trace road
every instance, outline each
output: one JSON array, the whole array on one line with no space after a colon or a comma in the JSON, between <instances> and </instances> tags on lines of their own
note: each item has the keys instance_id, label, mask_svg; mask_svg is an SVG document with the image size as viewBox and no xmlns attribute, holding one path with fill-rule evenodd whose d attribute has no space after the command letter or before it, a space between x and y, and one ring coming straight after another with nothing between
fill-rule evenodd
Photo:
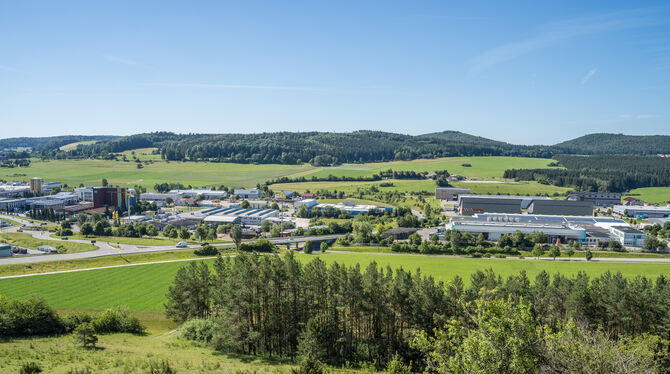
<instances>
[{"instance_id":1,"label":"road","mask_svg":"<svg viewBox=\"0 0 670 374\"><path fill-rule=\"evenodd\" d=\"M184 249L195 249L201 247L198 245L190 245L185 248L177 248L173 245L159 246L153 246L111 243L113 246L106 242L99 240L94 244L99 248L93 251L62 254L56 254L33 256L16 256L8 258L0 258L0 265L32 263L50 261L69 260L110 256L122 254L133 254L172 251ZM298 243L303 243L308 240L313 241L335 240L345 235L339 234L335 235L283 238L270 238L269 241L277 245L282 245ZM49 231L31 231L23 230L27 233L38 239L48 240L61 243L61 239L51 238ZM22 224L33 225L32 223L15 216L8 216L0 215L0 218L12 219ZM18 227L14 226L0 230L2 232L15 232ZM233 246L233 243L225 243L221 244L211 244L216 247L224 247ZM90 241L69 239L72 242L77 242L90 244Z\"/></svg>"}]
</instances>

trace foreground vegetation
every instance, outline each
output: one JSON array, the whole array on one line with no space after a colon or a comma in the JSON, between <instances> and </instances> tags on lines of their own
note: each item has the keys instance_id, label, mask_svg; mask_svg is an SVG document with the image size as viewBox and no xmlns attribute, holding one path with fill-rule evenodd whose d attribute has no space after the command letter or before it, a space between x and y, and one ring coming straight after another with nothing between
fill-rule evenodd
<instances>
[{"instance_id":1,"label":"foreground vegetation","mask_svg":"<svg viewBox=\"0 0 670 374\"><path fill-rule=\"evenodd\" d=\"M393 360L420 370L427 368L440 372L465 372L488 373L573 372L581 367L601 368L595 372L653 372L657 364L669 369L668 348L661 340L670 336L670 283L664 275L653 279L639 276L629 280L619 274L605 273L592 279L583 271L570 278L558 273L553 278L545 271L538 273L532 284L526 272L501 277L492 271L474 271L468 287L459 276L444 284L423 273L380 267L373 261L364 268L333 263L328 266L319 258L303 264L291 256L253 256L242 254L233 258L217 258L212 269L203 263L192 263L179 269L167 295L166 314L175 320L186 321L184 336L226 352L308 359L339 365L351 362L371 362L381 368ZM599 352L606 357L574 356L567 351L585 351Z\"/></svg>"}]
</instances>

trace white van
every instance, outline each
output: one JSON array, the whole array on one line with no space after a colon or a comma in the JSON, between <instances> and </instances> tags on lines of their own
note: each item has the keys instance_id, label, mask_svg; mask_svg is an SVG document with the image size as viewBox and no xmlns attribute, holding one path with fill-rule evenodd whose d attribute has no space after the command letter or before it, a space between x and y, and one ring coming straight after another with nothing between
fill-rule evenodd
<instances>
[{"instance_id":1,"label":"white van","mask_svg":"<svg viewBox=\"0 0 670 374\"><path fill-rule=\"evenodd\" d=\"M187 248L187 243L183 241L182 242L178 242L176 246L178 248Z\"/></svg>"}]
</instances>

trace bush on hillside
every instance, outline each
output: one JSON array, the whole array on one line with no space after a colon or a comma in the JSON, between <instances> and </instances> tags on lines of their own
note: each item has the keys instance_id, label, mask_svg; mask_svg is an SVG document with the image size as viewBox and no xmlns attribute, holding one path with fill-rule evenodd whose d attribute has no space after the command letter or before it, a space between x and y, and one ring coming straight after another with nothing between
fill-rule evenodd
<instances>
[{"instance_id":1,"label":"bush on hillside","mask_svg":"<svg viewBox=\"0 0 670 374\"><path fill-rule=\"evenodd\" d=\"M211 341L215 333L218 326L217 323L212 320L208 319L193 319L186 322L182 325L181 332L181 337L185 339L195 341L207 343Z\"/></svg>"},{"instance_id":2,"label":"bush on hillside","mask_svg":"<svg viewBox=\"0 0 670 374\"><path fill-rule=\"evenodd\" d=\"M25 301L15 300L10 300L0 295L0 336L15 337L26 336L59 334L65 332L65 328L60 317L44 300L40 298L32 297Z\"/></svg>"},{"instance_id":3,"label":"bush on hillside","mask_svg":"<svg viewBox=\"0 0 670 374\"><path fill-rule=\"evenodd\" d=\"M121 332L137 334L144 333L145 327L139 320L138 318L132 315L126 310L118 308L112 308L114 309L109 309L99 316L92 322L92 326L96 333L112 333Z\"/></svg>"},{"instance_id":4,"label":"bush on hillside","mask_svg":"<svg viewBox=\"0 0 670 374\"><path fill-rule=\"evenodd\" d=\"M200 256L216 256L214 255L220 254L219 253L218 249L213 246L209 245L204 246L206 247L199 248L194 250L194 254Z\"/></svg>"},{"instance_id":5,"label":"bush on hillside","mask_svg":"<svg viewBox=\"0 0 670 374\"><path fill-rule=\"evenodd\" d=\"M267 240L261 239L263 240L258 240L253 242L240 244L239 250L245 252L264 252L266 253L275 252L277 247L272 243Z\"/></svg>"}]
</instances>

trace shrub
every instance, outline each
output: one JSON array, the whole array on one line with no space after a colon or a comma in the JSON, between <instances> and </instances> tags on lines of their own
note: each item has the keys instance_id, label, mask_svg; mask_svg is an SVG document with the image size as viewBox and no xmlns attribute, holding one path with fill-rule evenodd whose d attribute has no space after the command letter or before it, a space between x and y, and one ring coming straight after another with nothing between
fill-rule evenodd
<instances>
[{"instance_id":1,"label":"shrub","mask_svg":"<svg viewBox=\"0 0 670 374\"><path fill-rule=\"evenodd\" d=\"M93 315L86 313L83 312L79 313L75 313L67 315L63 320L63 324L67 332L71 332L75 330L76 327L83 323L89 323L93 321Z\"/></svg>"},{"instance_id":2,"label":"shrub","mask_svg":"<svg viewBox=\"0 0 670 374\"><path fill-rule=\"evenodd\" d=\"M22 364L19 371L20 374L32 374L41 373L42 369L38 363L34 362L30 361L32 362L27 362Z\"/></svg>"},{"instance_id":3,"label":"shrub","mask_svg":"<svg viewBox=\"0 0 670 374\"><path fill-rule=\"evenodd\" d=\"M324 374L324 369L323 364L317 359L310 355L308 355L303 357L297 369L291 369L291 374Z\"/></svg>"},{"instance_id":4,"label":"shrub","mask_svg":"<svg viewBox=\"0 0 670 374\"><path fill-rule=\"evenodd\" d=\"M303 248L303 252L307 254L311 254L313 250L312 242L308 240L308 241L305 242Z\"/></svg>"},{"instance_id":5,"label":"shrub","mask_svg":"<svg viewBox=\"0 0 670 374\"><path fill-rule=\"evenodd\" d=\"M167 360L163 360L158 362L152 361L149 364L147 372L149 374L173 374L177 373L176 369L172 368L170 362Z\"/></svg>"},{"instance_id":6,"label":"shrub","mask_svg":"<svg viewBox=\"0 0 670 374\"><path fill-rule=\"evenodd\" d=\"M140 322L138 318L128 313L128 311L117 308L107 310L92 322L92 326L96 333L112 333L121 332L139 334L145 332L145 326Z\"/></svg>"},{"instance_id":7,"label":"shrub","mask_svg":"<svg viewBox=\"0 0 670 374\"><path fill-rule=\"evenodd\" d=\"M253 242L247 243L243 243L239 245L239 250L246 252L275 252L277 246L267 240L263 239Z\"/></svg>"},{"instance_id":8,"label":"shrub","mask_svg":"<svg viewBox=\"0 0 670 374\"><path fill-rule=\"evenodd\" d=\"M181 332L181 337L185 339L207 343L211 342L217 327L217 323L212 320L206 319L193 319L186 322L182 325Z\"/></svg>"},{"instance_id":9,"label":"shrub","mask_svg":"<svg viewBox=\"0 0 670 374\"><path fill-rule=\"evenodd\" d=\"M25 301L11 300L4 297L0 296L0 336L10 336L17 337L21 336L44 335L59 334L65 332L65 328L61 319L58 315L43 299L32 297Z\"/></svg>"},{"instance_id":10,"label":"shrub","mask_svg":"<svg viewBox=\"0 0 670 374\"><path fill-rule=\"evenodd\" d=\"M218 254L220 254L219 253L218 249L213 246L209 245L204 246L204 247L194 250L194 254L200 256L214 256Z\"/></svg>"}]
</instances>

